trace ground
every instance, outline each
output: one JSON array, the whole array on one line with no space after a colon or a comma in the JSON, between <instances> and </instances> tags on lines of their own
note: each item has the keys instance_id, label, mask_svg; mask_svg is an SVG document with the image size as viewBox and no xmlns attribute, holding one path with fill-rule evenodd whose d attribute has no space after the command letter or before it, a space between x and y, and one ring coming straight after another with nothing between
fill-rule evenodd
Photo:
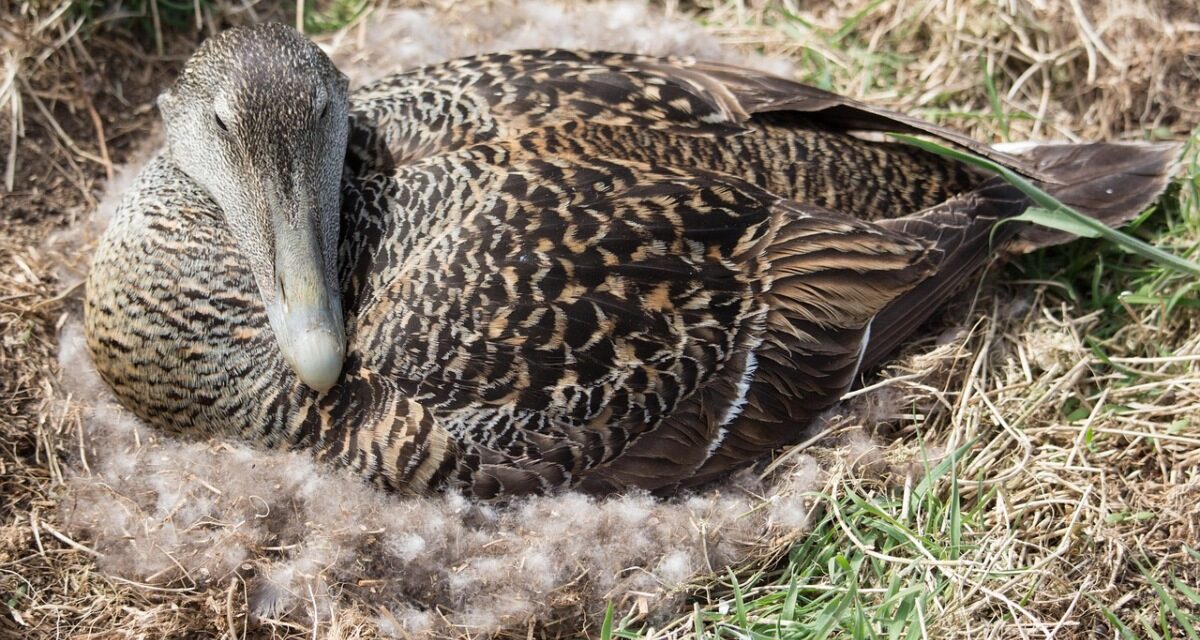
<instances>
[{"instance_id":1,"label":"ground","mask_svg":"<svg viewBox=\"0 0 1200 640\"><path fill-rule=\"evenodd\" d=\"M1200 306L1196 281L1099 242L1085 241L997 266L985 282L965 295L831 420L827 439L782 453L763 473L785 474L797 456L811 456L822 463L811 522L768 540L728 571L695 578L670 611L645 612L634 598L566 620L527 621L503 633L647 637L762 637L1195 637L1200 621ZM79 302L80 290L69 287L48 237L76 227L96 206L106 179L154 127L152 99L199 37L222 25L275 15L292 22L294 3L72 3L0 1L4 72L0 76L0 135L5 185L0 193L0 581L0 637L176 637L181 634L377 637L379 613L351 606L332 618L248 626L244 587L236 581L142 586L98 570L91 539L75 539L63 518L73 497L66 479L85 431L65 396L58 356L58 331ZM1200 112L1200 9L1190 0L1096 1L841 0L827 3L714 1L657 5L655 9L691 21L745 54L784 60L799 79L961 128L981 140L1078 139L1189 141L1169 196L1127 231L1173 253L1195 257L1200 237L1200 187L1195 126ZM332 39L363 32L374 2L322 2L303 21ZM500 10L507 2L480 3L469 11Z\"/></svg>"}]
</instances>

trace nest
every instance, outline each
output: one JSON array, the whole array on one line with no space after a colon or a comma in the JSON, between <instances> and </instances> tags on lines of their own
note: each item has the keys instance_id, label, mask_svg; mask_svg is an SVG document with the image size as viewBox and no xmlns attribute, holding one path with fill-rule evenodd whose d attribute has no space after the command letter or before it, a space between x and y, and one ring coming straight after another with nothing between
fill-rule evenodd
<instances>
[{"instance_id":1,"label":"nest","mask_svg":"<svg viewBox=\"0 0 1200 640\"><path fill-rule=\"evenodd\" d=\"M1159 586L1200 581L1188 550L1200 548L1200 422L1200 316L1193 305L1133 303L1090 309L1090 297L1068 292L1075 279L1033 282L1023 272L1054 272L1053 256L1023 261L966 294L889 365L826 417L823 435L707 492L663 502L635 494L601 501L571 494L487 506L450 495L410 500L384 495L296 454L260 451L231 442L178 442L143 427L117 407L90 369L78 329L79 285L91 245L128 180L155 147L151 100L200 33L256 17L243 5L205 2L186 26L167 29L167 16L107 29L55 4L23 3L2 14L5 73L0 76L0 119L8 190L0 223L0 395L0 492L0 586L6 601L0 634L165 637L189 633L348 637L595 634L608 605L623 624L654 637L683 637L704 626L752 625L772 610L806 542L838 546L910 584L937 586L938 612L924 612L930 635L1084 635L1156 618L1164 610ZM1188 3L1051 0L984 7L955 0L844 0L830 4L703 2L699 6L482 2L445 6L377 7L322 42L358 84L400 68L483 50L556 46L689 54L764 68L957 126L984 140L1185 138L1200 104L1200 13ZM899 546L867 535L855 504L892 505L921 545ZM933 548L948 518L918 498L930 495L964 506L952 561ZM1168 223L1157 240L1170 246L1197 242L1196 225ZM1174 221L1200 215L1187 187L1175 199ZM1188 299L1187 284L1163 275L1153 292ZM832 576L808 580L811 595L846 588ZM1096 258L1095 244L1061 253ZM736 603L759 603L739 620Z\"/></svg>"}]
</instances>

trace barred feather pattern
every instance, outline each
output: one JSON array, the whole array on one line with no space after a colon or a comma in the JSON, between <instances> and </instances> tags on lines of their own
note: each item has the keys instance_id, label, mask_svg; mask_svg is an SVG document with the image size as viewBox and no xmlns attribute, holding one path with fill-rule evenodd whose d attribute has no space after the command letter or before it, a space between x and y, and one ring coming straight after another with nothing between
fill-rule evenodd
<instances>
[{"instance_id":1,"label":"barred feather pattern","mask_svg":"<svg viewBox=\"0 0 1200 640\"><path fill-rule=\"evenodd\" d=\"M983 175L904 145L866 141L848 130L903 130L930 134L998 159L1036 179L1040 170L923 123L764 74L690 60L565 51L527 51L462 59L391 76L353 93L343 186L339 269L349 348L341 381L320 396L301 384L278 351L252 276L214 203L163 156L149 164L101 241L88 282L86 324L89 345L100 372L125 405L150 424L187 436L232 435L269 446L303 448L393 490L420 491L454 485L484 499L575 486L598 493L637 487L663 492L719 476L807 433L813 418L840 398L860 370L874 318L883 311L911 320L945 297L906 299L917 285L942 277L938 267L965 234L943 235L934 225L897 223L931 208L951 209L960 227L983 226L1024 209L1021 197L1002 193L1013 206L974 220ZM955 267L971 274L988 259L984 249Z\"/></svg>"}]
</instances>

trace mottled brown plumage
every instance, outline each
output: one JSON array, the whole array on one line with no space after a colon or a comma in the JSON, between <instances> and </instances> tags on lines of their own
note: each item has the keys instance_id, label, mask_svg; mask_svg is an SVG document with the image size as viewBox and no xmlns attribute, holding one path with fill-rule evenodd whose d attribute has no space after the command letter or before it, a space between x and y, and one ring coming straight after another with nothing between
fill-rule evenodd
<instances>
[{"instance_id":1,"label":"mottled brown plumage","mask_svg":"<svg viewBox=\"0 0 1200 640\"><path fill-rule=\"evenodd\" d=\"M1021 250L1063 239L1005 224L988 243L994 222L1022 212L1029 202L996 178L901 144L866 140L858 131L900 131L930 135L1001 162L1111 225L1127 219L1151 203L1166 183L1174 146L1124 145L1041 146L1021 158L1007 156L944 129L762 73L690 60L562 51L527 51L455 60L393 76L353 92L350 107L335 264L346 335L346 362L333 388L321 394L302 384L273 333L255 260L211 192L183 173L170 153L150 163L101 242L88 284L86 330L97 367L123 402L146 421L176 433L236 435L269 446L303 447L391 488L421 490L450 485L485 498L575 486L598 493L633 487L664 491L709 480L806 436L814 417L834 404L861 371L889 353L999 250ZM212 50L236 54L242 41L279 42L286 49L312 46L284 28L272 25L221 36L188 64L191 77L201 76ZM298 74L292 56L280 56L270 73Z\"/></svg>"}]
</instances>

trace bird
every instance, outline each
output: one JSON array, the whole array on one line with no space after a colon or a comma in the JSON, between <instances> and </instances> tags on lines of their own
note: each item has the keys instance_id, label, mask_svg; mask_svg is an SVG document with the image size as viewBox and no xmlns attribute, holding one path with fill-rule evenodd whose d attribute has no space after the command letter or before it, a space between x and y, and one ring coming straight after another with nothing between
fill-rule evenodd
<instances>
[{"instance_id":1,"label":"bird","mask_svg":"<svg viewBox=\"0 0 1200 640\"><path fill-rule=\"evenodd\" d=\"M1006 153L940 126L763 72L683 57L547 49L484 54L406 70L356 89L317 45L289 26L268 23L222 31L202 43L158 102L167 144L141 173L98 243L85 288L85 334L94 364L121 403L146 422L178 437L243 439L258 446L306 451L388 490L409 493L455 490L484 501L571 489L600 495L633 490L665 495L701 488L813 434L821 417L995 259L1067 241L1069 234L1010 220L1032 206L1027 195L996 174L886 134L922 136L1005 167L1086 215L1115 227L1147 208L1165 190L1179 147L1173 143L1038 144L1019 154Z\"/></svg>"}]
</instances>

